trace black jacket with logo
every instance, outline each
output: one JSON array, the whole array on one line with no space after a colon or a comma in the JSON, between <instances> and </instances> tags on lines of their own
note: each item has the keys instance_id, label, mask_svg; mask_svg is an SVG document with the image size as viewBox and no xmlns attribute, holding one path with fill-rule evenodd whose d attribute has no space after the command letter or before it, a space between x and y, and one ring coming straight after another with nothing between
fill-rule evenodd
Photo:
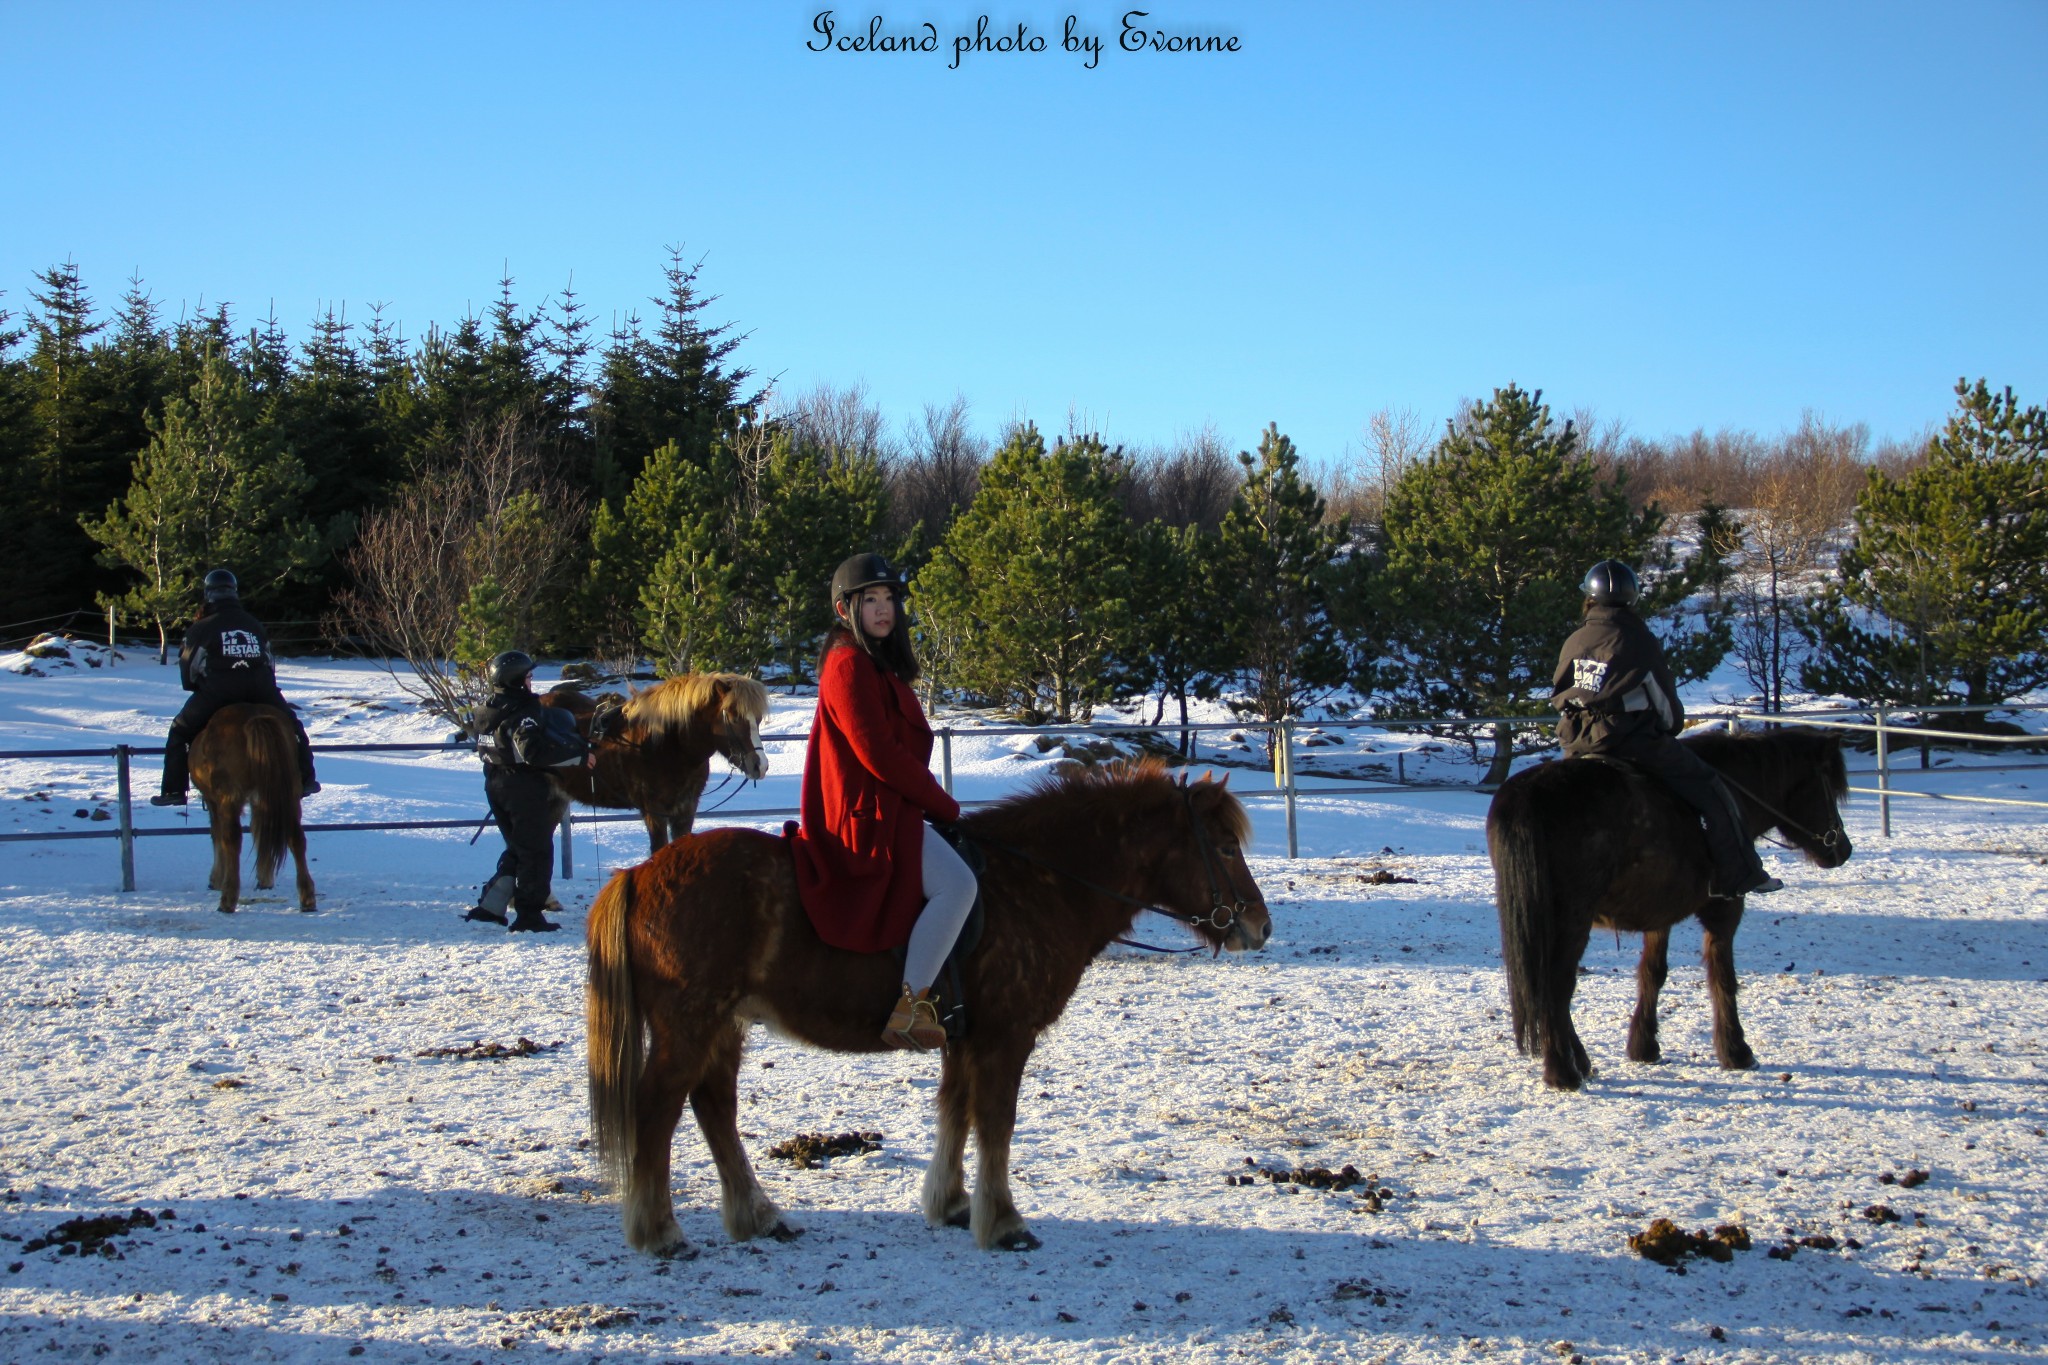
<instances>
[{"instance_id":1,"label":"black jacket with logo","mask_svg":"<svg viewBox=\"0 0 2048 1365\"><path fill-rule=\"evenodd\" d=\"M1643 734L1676 735L1684 726L1684 711L1660 643L1639 616L1627 607L1595 607L1588 610L1580 628L1565 642L1554 677L1552 705L1562 713L1557 732L1567 755L1610 752Z\"/></svg>"},{"instance_id":2,"label":"black jacket with logo","mask_svg":"<svg viewBox=\"0 0 2048 1365\"><path fill-rule=\"evenodd\" d=\"M274 664L267 628L236 601L221 602L186 629L179 652L180 678L183 689L193 692L226 690L236 694L275 684Z\"/></svg>"}]
</instances>

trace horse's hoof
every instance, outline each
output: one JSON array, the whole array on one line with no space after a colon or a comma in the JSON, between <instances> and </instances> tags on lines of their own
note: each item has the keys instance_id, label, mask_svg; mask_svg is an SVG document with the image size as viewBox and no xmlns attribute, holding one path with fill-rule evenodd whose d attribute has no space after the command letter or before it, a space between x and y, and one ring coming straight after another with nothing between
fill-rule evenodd
<instances>
[{"instance_id":1,"label":"horse's hoof","mask_svg":"<svg viewBox=\"0 0 2048 1365\"><path fill-rule=\"evenodd\" d=\"M995 1239L992 1245L993 1249L1023 1252L1037 1250L1042 1246L1041 1240L1027 1230L1018 1229Z\"/></svg>"},{"instance_id":2,"label":"horse's hoof","mask_svg":"<svg viewBox=\"0 0 2048 1365\"><path fill-rule=\"evenodd\" d=\"M699 1248L685 1240L680 1240L671 1246L653 1251L652 1255L659 1259L667 1261L687 1261L696 1259L700 1253Z\"/></svg>"},{"instance_id":3,"label":"horse's hoof","mask_svg":"<svg viewBox=\"0 0 2048 1365\"><path fill-rule=\"evenodd\" d=\"M1630 1047L1627 1052L1628 1059L1635 1062L1646 1064L1656 1064L1661 1062L1661 1047L1657 1045L1653 1045L1646 1047Z\"/></svg>"},{"instance_id":4,"label":"horse's hoof","mask_svg":"<svg viewBox=\"0 0 2048 1365\"><path fill-rule=\"evenodd\" d=\"M944 1221L946 1226L961 1228L971 1228L971 1208L963 1207L947 1215Z\"/></svg>"},{"instance_id":5,"label":"horse's hoof","mask_svg":"<svg viewBox=\"0 0 2048 1365\"><path fill-rule=\"evenodd\" d=\"M803 1235L804 1229L785 1222L779 1222L772 1228L767 1230L763 1235L779 1242L787 1243L798 1239Z\"/></svg>"},{"instance_id":6,"label":"horse's hoof","mask_svg":"<svg viewBox=\"0 0 2048 1365\"><path fill-rule=\"evenodd\" d=\"M1555 1072L1546 1070L1544 1077L1545 1084L1551 1088L1569 1092L1581 1090L1585 1078L1577 1074L1560 1071Z\"/></svg>"},{"instance_id":7,"label":"horse's hoof","mask_svg":"<svg viewBox=\"0 0 2048 1365\"><path fill-rule=\"evenodd\" d=\"M1758 1063L1752 1051L1746 1047L1737 1052L1721 1058L1722 1069L1741 1070L1757 1069Z\"/></svg>"},{"instance_id":8,"label":"horse's hoof","mask_svg":"<svg viewBox=\"0 0 2048 1365\"><path fill-rule=\"evenodd\" d=\"M222 904L217 906L218 913L231 914L236 913L236 906L229 904Z\"/></svg>"}]
</instances>

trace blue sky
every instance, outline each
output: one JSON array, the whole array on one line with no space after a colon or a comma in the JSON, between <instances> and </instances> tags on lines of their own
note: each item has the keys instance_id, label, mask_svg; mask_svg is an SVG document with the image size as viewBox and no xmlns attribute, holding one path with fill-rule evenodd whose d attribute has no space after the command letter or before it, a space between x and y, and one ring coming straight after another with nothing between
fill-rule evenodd
<instances>
[{"instance_id":1,"label":"blue sky","mask_svg":"<svg viewBox=\"0 0 2048 1365\"><path fill-rule=\"evenodd\" d=\"M34 269L71 258L107 305L136 271L168 309L228 299L246 321L272 308L295 334L328 301L360 320L377 301L412 334L487 306L506 267L533 303L570 281L603 324L657 292L667 244L700 258L714 316L750 333L739 356L786 391L862 381L894 421L961 392L986 430L1020 416L1143 445L1210 423L1236 447L1276 421L1313 460L1357 450L1369 415L1391 405L1439 423L1459 400L1513 381L1651 436L1726 425L1774 433L1810 410L1902 438L1942 420L1965 373L2048 402L2048 4L1150 4L1145 27L1238 37L1237 54L1124 53L1114 42L1129 1L833 5L840 31L938 29L937 54L811 53L818 3L575 5L47 4L0 0L0 306L24 309ZM951 55L951 42L981 15L1049 37L1045 53ZM1109 42L1094 71L1058 48L1067 15Z\"/></svg>"}]
</instances>

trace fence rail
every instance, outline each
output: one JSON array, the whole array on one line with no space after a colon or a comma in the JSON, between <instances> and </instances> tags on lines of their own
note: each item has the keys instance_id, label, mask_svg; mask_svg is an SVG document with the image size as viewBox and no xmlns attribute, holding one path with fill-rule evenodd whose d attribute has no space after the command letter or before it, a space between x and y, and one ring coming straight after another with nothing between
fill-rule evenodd
<instances>
[{"instance_id":1,"label":"fence rail","mask_svg":"<svg viewBox=\"0 0 2048 1365\"><path fill-rule=\"evenodd\" d=\"M953 741L963 733L979 737L1075 735L1156 741L1166 734L1216 732L1265 735L1272 758L1273 791L1239 791L1240 798L1284 802L1287 858L1299 857L1297 800L1300 796L1413 794L1427 792L1491 793L1489 784L1408 781L1405 752L1395 751L1393 780L1310 772L1304 786L1294 764L1299 732L1344 729L1401 730L1478 729L1500 725L1544 729L1555 725L1553 716L1515 716L1446 720L1438 718L1385 718L1271 722L1113 723L980 727L965 732L949 725L937 727L942 786L953 792ZM2048 810L2048 801L1928 792L1895 787L1890 759L1894 745L1943 740L2002 747L2023 746L2048 750L2048 737L1929 729L1899 723L1897 717L1970 712L2048 710L2048 705L2014 704L1993 707L1877 708L1867 712L1781 713L1719 712L1699 718L1737 731L1742 725L1793 725L1873 734L1877 767L1850 770L1852 775L1876 775L1876 787L1850 787L1853 792L1878 796L1881 835L1891 836L1891 801L1904 798ZM0 843L109 839L119 841L122 892L135 890L134 845L139 838L208 836L209 826L137 828L133 821L132 759L162 755L164 747L119 744L110 746L0 751L0 761L72 758L112 759L116 766L116 815L112 829L0 834ZM495 822L488 814L481 818L315 823L304 826L308 833L486 828ZM437 742L320 744L315 753L378 753L475 752L473 740ZM639 814L592 814L564 819L560 833L562 876L574 877L572 825L639 822ZM799 813L794 807L718 810L725 820L788 818ZM2048 769L2048 763L1920 770L1929 775ZM806 733L762 735L763 743L803 743ZM962 803L970 808L991 803Z\"/></svg>"}]
</instances>

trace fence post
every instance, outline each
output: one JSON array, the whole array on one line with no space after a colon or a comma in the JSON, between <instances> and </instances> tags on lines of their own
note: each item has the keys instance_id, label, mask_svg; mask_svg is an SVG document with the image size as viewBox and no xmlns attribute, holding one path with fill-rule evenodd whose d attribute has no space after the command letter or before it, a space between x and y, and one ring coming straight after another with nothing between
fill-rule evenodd
<instances>
[{"instance_id":1,"label":"fence post","mask_svg":"<svg viewBox=\"0 0 2048 1365\"><path fill-rule=\"evenodd\" d=\"M1277 772L1283 774L1285 800L1287 857L1291 860L1298 857L1298 834L1296 804L1296 787L1292 759L1293 720L1288 718L1281 721L1278 728Z\"/></svg>"},{"instance_id":2,"label":"fence post","mask_svg":"<svg viewBox=\"0 0 2048 1365\"><path fill-rule=\"evenodd\" d=\"M1890 788L1889 765L1889 747L1887 729L1888 706L1880 705L1876 711L1876 752L1879 793L1879 807L1881 836L1887 838L1891 837L1889 795Z\"/></svg>"},{"instance_id":3,"label":"fence post","mask_svg":"<svg viewBox=\"0 0 2048 1365\"><path fill-rule=\"evenodd\" d=\"M132 790L130 760L130 745L120 745L115 748L117 764L118 829L121 872L121 892L135 891L134 854L134 832L132 810Z\"/></svg>"},{"instance_id":4,"label":"fence post","mask_svg":"<svg viewBox=\"0 0 2048 1365\"><path fill-rule=\"evenodd\" d=\"M1405 770L1405 750L1398 750L1396 756L1396 782L1400 785L1406 785Z\"/></svg>"},{"instance_id":5,"label":"fence post","mask_svg":"<svg viewBox=\"0 0 2048 1365\"><path fill-rule=\"evenodd\" d=\"M949 795L953 794L954 787L952 757L952 746L953 730L950 725L941 728L940 735L942 754L942 786Z\"/></svg>"},{"instance_id":6,"label":"fence post","mask_svg":"<svg viewBox=\"0 0 2048 1365\"><path fill-rule=\"evenodd\" d=\"M565 879L574 879L572 831L573 817L573 806L565 810L560 826L561 866L561 876Z\"/></svg>"}]
</instances>

